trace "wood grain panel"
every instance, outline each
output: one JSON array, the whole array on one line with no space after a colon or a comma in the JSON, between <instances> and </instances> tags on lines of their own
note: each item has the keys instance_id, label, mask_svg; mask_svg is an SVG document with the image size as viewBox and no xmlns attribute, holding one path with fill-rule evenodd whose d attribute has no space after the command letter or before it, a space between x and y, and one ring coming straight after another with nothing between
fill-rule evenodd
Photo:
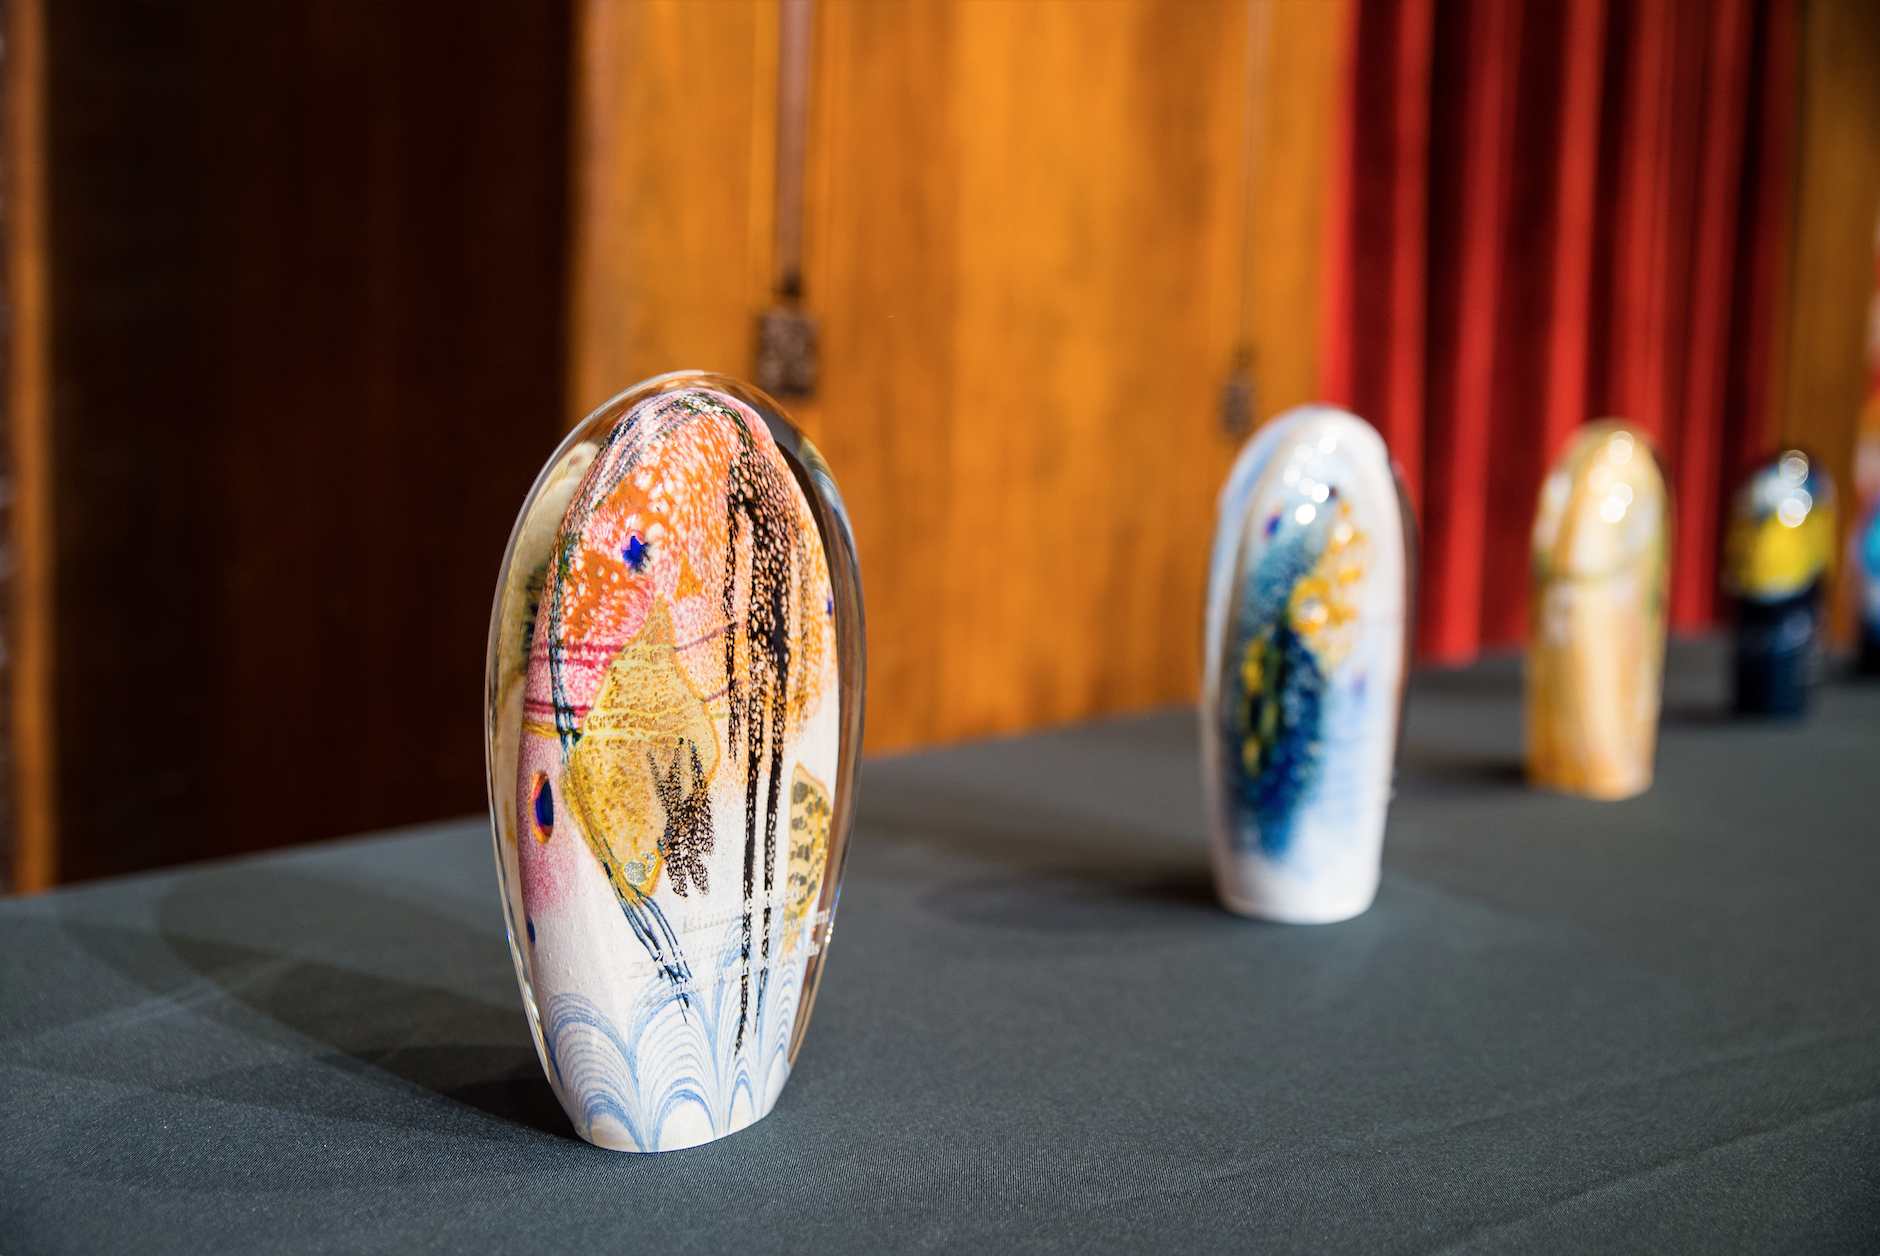
<instances>
[{"instance_id":1,"label":"wood grain panel","mask_svg":"<svg viewBox=\"0 0 1880 1256\"><path fill-rule=\"evenodd\" d=\"M495 569L518 503L561 428L564 370L570 25L566 6L528 3L363 5L299 0L267 5L109 3L47 6L54 450L60 879L69 880L472 812L484 804L479 686Z\"/></svg>"},{"instance_id":2,"label":"wood grain panel","mask_svg":"<svg viewBox=\"0 0 1880 1256\"><path fill-rule=\"evenodd\" d=\"M1825 459L1846 502L1852 493L1852 456L1856 424L1867 386L1865 343L1876 221L1880 211L1880 6L1856 0L1812 0L1803 8L1799 164L1786 326L1777 407L1781 443L1806 448ZM1845 586L1837 583L1834 619L1844 637L1850 622ZM1842 527L1852 526L1852 510L1842 509Z\"/></svg>"},{"instance_id":3,"label":"wood grain panel","mask_svg":"<svg viewBox=\"0 0 1880 1256\"><path fill-rule=\"evenodd\" d=\"M1260 416L1316 396L1322 218L1346 5L1297 0L934 2L818 0L806 179L804 305L822 324L821 393L793 411L836 468L853 515L866 575L870 637L869 746L875 750L1005 731L1186 697L1195 687L1204 556L1216 489L1238 442L1219 431L1218 393L1235 359L1241 303L1254 353ZM769 301L776 12L775 3L593 3L580 10L571 416L638 377L691 365L747 373L753 314ZM1266 31L1259 99L1247 105L1256 20ZM1250 205L1243 173L1249 117L1257 127Z\"/></svg>"},{"instance_id":4,"label":"wood grain panel","mask_svg":"<svg viewBox=\"0 0 1880 1256\"><path fill-rule=\"evenodd\" d=\"M754 315L770 298L779 15L776 0L637 0L585 0L576 10L575 207L567 422L571 425L602 401L647 376L689 367L750 377L754 356Z\"/></svg>"},{"instance_id":5,"label":"wood grain panel","mask_svg":"<svg viewBox=\"0 0 1880 1256\"><path fill-rule=\"evenodd\" d=\"M1341 0L1265 0L1271 15L1267 62L1262 80L1265 102L1257 114L1263 126L1260 161L1254 183L1252 234L1248 278L1262 418L1321 397L1320 340L1326 272L1324 225L1330 210L1331 177L1339 99L1347 51L1350 6Z\"/></svg>"},{"instance_id":6,"label":"wood grain panel","mask_svg":"<svg viewBox=\"0 0 1880 1256\"><path fill-rule=\"evenodd\" d=\"M1197 666L1191 629L1211 487L1231 451L1213 429L1214 390L1232 346L1239 83L1246 6L1003 4L945 9L946 82L915 107L944 113L953 131L953 163L932 162L936 214L949 230L948 306L926 305L919 275L895 275L889 250L854 250L869 221L897 214L897 198L870 196L873 160L902 130L867 98L830 103L847 117L830 144L840 183L831 193L829 239L855 251L831 261L831 281L811 289L832 330L824 438L838 467L862 459L874 428L924 384L854 343L891 318L910 318L923 366L948 375L948 424L908 431L922 493L940 497L940 519L912 565L896 552L920 516L905 513L910 477L863 472L852 490L863 563L905 573L876 615L885 679L910 666L933 673L943 700L924 713L889 700L876 702L876 746L1010 730L1183 695ZM901 12L864 5L831 7L831 20L863 25L855 57L899 78L928 53ZM854 403L856 385L873 385L869 407Z\"/></svg>"},{"instance_id":7,"label":"wood grain panel","mask_svg":"<svg viewBox=\"0 0 1880 1256\"><path fill-rule=\"evenodd\" d=\"M6 123L4 202L7 277L7 420L12 498L8 511L13 562L6 671L10 694L10 760L5 767L13 803L10 887L28 892L49 887L58 876L57 753L53 695L52 529L47 252L45 208L45 32L42 0L7 0L5 29Z\"/></svg>"},{"instance_id":8,"label":"wood grain panel","mask_svg":"<svg viewBox=\"0 0 1880 1256\"><path fill-rule=\"evenodd\" d=\"M819 135L827 164L812 211L808 303L825 321L825 386L812 425L850 496L869 587L871 669L870 746L879 749L1011 730L1188 697L1198 670L1198 613L1214 493L1236 446L1218 430L1217 393L1235 355L1249 9L1246 3L1054 3L882 6L824 1ZM1254 244L1247 263L1262 413L1312 395L1323 159L1338 9L1283 5L1272 16L1269 91L1254 193Z\"/></svg>"},{"instance_id":9,"label":"wood grain panel","mask_svg":"<svg viewBox=\"0 0 1880 1256\"><path fill-rule=\"evenodd\" d=\"M858 532L869 628L868 742L872 749L917 740L907 729L929 727L952 678L941 673L939 642L946 623L938 608L950 510L944 461L957 411L956 380L948 362L957 315L959 226L953 200L963 138L949 98L959 12L952 6L930 4L856 9L820 0L815 44L804 240L806 305L822 318L821 397L796 412L833 465ZM851 149L857 101L887 140L858 167ZM837 212L857 202L877 212Z\"/></svg>"}]
</instances>

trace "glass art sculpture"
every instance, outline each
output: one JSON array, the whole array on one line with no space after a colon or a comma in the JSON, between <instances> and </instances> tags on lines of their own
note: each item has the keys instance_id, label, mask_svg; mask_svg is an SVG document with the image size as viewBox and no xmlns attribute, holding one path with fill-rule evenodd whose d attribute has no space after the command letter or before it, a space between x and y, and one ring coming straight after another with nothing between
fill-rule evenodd
<instances>
[{"instance_id":1,"label":"glass art sculpture","mask_svg":"<svg viewBox=\"0 0 1880 1256\"><path fill-rule=\"evenodd\" d=\"M1668 491L1655 451L1644 433L1621 422L1605 421L1584 425L1557 460L1542 486L1531 536L1531 618L1525 677L1526 773L1531 783L1544 788L1596 799L1623 799L1647 790L1653 779L1667 625Z\"/></svg>"},{"instance_id":2,"label":"glass art sculpture","mask_svg":"<svg viewBox=\"0 0 1880 1256\"><path fill-rule=\"evenodd\" d=\"M549 1082L582 1137L606 1148L654 1152L723 1137L765 1116L787 1078L812 1007L837 900L861 738L864 653L860 581L845 510L824 461L765 395L726 377L684 372L647 381L603 404L565 439L530 491L508 544L491 624L486 695L488 764L498 876L523 1000Z\"/></svg>"},{"instance_id":3,"label":"glass art sculpture","mask_svg":"<svg viewBox=\"0 0 1880 1256\"><path fill-rule=\"evenodd\" d=\"M1852 539L1857 585L1859 618L1857 668L1862 675L1880 674L1880 500L1876 500L1863 512Z\"/></svg>"},{"instance_id":4,"label":"glass art sculpture","mask_svg":"<svg viewBox=\"0 0 1880 1256\"><path fill-rule=\"evenodd\" d=\"M1210 570L1200 717L1204 779L1217 888L1223 904L1241 914L1288 922L1317 923L1346 919L1367 910L1376 893L1405 675L1412 576L1409 515L1382 439L1364 420L1328 406L1303 406L1274 418L1247 441L1220 494Z\"/></svg>"},{"instance_id":5,"label":"glass art sculpture","mask_svg":"<svg viewBox=\"0 0 1880 1256\"><path fill-rule=\"evenodd\" d=\"M1875 292L1868 311L1867 362L1869 370L1867 394L1858 417L1854 462L1854 498L1855 520L1849 539L1847 600L1854 607L1858 623L1857 668L1862 675L1880 675L1880 221L1875 222Z\"/></svg>"},{"instance_id":6,"label":"glass art sculpture","mask_svg":"<svg viewBox=\"0 0 1880 1256\"><path fill-rule=\"evenodd\" d=\"M1871 349L1874 355L1873 383L1859 420L1855 456L1856 522L1850 537L1849 571L1852 578L1851 600L1859 615L1858 670L1865 675L1880 674L1880 298L1874 303L1874 322Z\"/></svg>"},{"instance_id":7,"label":"glass art sculpture","mask_svg":"<svg viewBox=\"0 0 1880 1256\"><path fill-rule=\"evenodd\" d=\"M1789 450L1752 473L1735 498L1725 546L1724 582L1738 604L1735 673L1737 710L1747 714L1802 715L1821 628L1820 600L1838 542L1834 485L1824 470L1800 450Z\"/></svg>"}]
</instances>

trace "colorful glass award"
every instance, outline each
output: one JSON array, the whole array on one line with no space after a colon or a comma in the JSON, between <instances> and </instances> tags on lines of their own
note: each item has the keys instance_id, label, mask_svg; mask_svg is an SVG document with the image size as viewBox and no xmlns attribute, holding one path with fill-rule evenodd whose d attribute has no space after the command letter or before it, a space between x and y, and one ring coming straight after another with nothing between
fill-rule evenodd
<instances>
[{"instance_id":1,"label":"colorful glass award","mask_svg":"<svg viewBox=\"0 0 1880 1256\"><path fill-rule=\"evenodd\" d=\"M1880 674L1880 499L1866 509L1858 525L1852 542L1857 576L1858 610L1859 614L1857 670L1864 675Z\"/></svg>"},{"instance_id":2,"label":"colorful glass award","mask_svg":"<svg viewBox=\"0 0 1880 1256\"><path fill-rule=\"evenodd\" d=\"M1873 370L1869 395L1860 415L1855 454L1856 521L1849 543L1850 552L1851 600L1858 618L1858 670L1865 675L1880 674L1880 297L1874 305L1875 324L1871 347Z\"/></svg>"},{"instance_id":3,"label":"colorful glass award","mask_svg":"<svg viewBox=\"0 0 1880 1256\"><path fill-rule=\"evenodd\" d=\"M1644 434L1620 421L1589 423L1577 433L1543 482L1531 538L1531 618L1525 681L1527 777L1536 786L1591 798L1622 799L1647 790L1653 778L1667 623L1668 500L1666 484L1654 450Z\"/></svg>"},{"instance_id":4,"label":"colorful glass award","mask_svg":"<svg viewBox=\"0 0 1880 1256\"><path fill-rule=\"evenodd\" d=\"M1800 450L1790 450L1752 473L1735 498L1725 544L1724 582L1738 604L1735 670L1737 710L1748 714L1797 715L1805 712L1807 689L1816 661L1821 625L1821 596L1838 543L1834 486L1826 471Z\"/></svg>"},{"instance_id":5,"label":"colorful glass award","mask_svg":"<svg viewBox=\"0 0 1880 1256\"><path fill-rule=\"evenodd\" d=\"M1312 924L1346 919L1367 910L1376 893L1404 682L1411 582L1408 512L1382 439L1364 420L1330 407L1305 405L1275 418L1246 442L1220 494L1210 570L1200 717L1204 780L1218 893L1225 906L1244 915Z\"/></svg>"},{"instance_id":6,"label":"colorful glass award","mask_svg":"<svg viewBox=\"0 0 1880 1256\"><path fill-rule=\"evenodd\" d=\"M1855 523L1849 539L1849 599L1858 620L1857 668L1864 675L1880 674L1880 223L1875 224L1875 292L1869 308L1867 351L1869 374L1867 394L1858 419L1854 461Z\"/></svg>"},{"instance_id":7,"label":"colorful glass award","mask_svg":"<svg viewBox=\"0 0 1880 1256\"><path fill-rule=\"evenodd\" d=\"M1880 675L1880 499L1868 506L1860 518L1851 541L1856 579L1858 621L1857 670L1864 675Z\"/></svg>"},{"instance_id":8,"label":"colorful glass award","mask_svg":"<svg viewBox=\"0 0 1880 1256\"><path fill-rule=\"evenodd\" d=\"M803 1036L827 949L853 804L862 723L863 633L859 576L844 507L822 458L764 394L723 376L684 372L647 381L603 404L567 437L529 492L506 552L491 627L486 696L488 762L498 876L523 1000L548 1079L581 1136L604 1147L648 1152L690 1146L729 1134L765 1116L776 1100Z\"/></svg>"}]
</instances>

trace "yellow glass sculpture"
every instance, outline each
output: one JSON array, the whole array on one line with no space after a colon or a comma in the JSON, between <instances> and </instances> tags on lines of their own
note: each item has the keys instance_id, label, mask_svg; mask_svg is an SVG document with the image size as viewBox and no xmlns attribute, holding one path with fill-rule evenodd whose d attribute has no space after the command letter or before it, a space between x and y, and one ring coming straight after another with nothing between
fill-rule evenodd
<instances>
[{"instance_id":1,"label":"yellow glass sculpture","mask_svg":"<svg viewBox=\"0 0 1880 1256\"><path fill-rule=\"evenodd\" d=\"M1652 782L1666 634L1669 494L1654 450L1644 433L1622 422L1602 421L1584 426L1549 473L1541 492L1531 543L1532 613L1526 675L1527 777L1534 785L1586 797L1617 800L1644 792Z\"/></svg>"}]
</instances>

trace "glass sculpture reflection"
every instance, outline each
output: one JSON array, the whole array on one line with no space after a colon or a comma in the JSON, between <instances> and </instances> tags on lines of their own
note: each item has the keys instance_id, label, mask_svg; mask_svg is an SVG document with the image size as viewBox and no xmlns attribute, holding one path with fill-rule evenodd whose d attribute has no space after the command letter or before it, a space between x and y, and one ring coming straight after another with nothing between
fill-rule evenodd
<instances>
[{"instance_id":1,"label":"glass sculpture reflection","mask_svg":"<svg viewBox=\"0 0 1880 1256\"><path fill-rule=\"evenodd\" d=\"M1752 473L1735 498L1726 542L1724 583L1737 602L1737 635L1735 661L1737 710L1750 714L1799 715L1805 710L1808 684L1821 630L1821 595L1832 564L1837 537L1835 491L1826 471L1800 450L1790 450Z\"/></svg>"},{"instance_id":2,"label":"glass sculpture reflection","mask_svg":"<svg viewBox=\"0 0 1880 1256\"><path fill-rule=\"evenodd\" d=\"M1204 773L1217 885L1222 902L1235 912L1283 921L1330 922L1360 914L1375 897L1404 680L1409 579L1405 511L1382 439L1362 419L1329 407L1307 405L1280 415L1256 433L1242 450L1220 495L1210 574L1201 716Z\"/></svg>"},{"instance_id":3,"label":"glass sculpture reflection","mask_svg":"<svg viewBox=\"0 0 1880 1256\"><path fill-rule=\"evenodd\" d=\"M1647 790L1653 778L1667 623L1667 489L1656 455L1644 433L1621 422L1604 421L1581 428L1543 482L1531 537L1531 618L1525 680L1527 777L1540 787L1591 798L1622 799Z\"/></svg>"},{"instance_id":4,"label":"glass sculpture reflection","mask_svg":"<svg viewBox=\"0 0 1880 1256\"><path fill-rule=\"evenodd\" d=\"M497 868L523 997L548 1079L582 1137L605 1147L653 1152L724 1137L767 1114L785 1081L811 1007L836 901L861 731L862 635L859 583L844 509L821 459L763 394L724 377L690 373L653 379L606 403L575 430L538 478L511 537L493 616L485 699Z\"/></svg>"}]
</instances>

